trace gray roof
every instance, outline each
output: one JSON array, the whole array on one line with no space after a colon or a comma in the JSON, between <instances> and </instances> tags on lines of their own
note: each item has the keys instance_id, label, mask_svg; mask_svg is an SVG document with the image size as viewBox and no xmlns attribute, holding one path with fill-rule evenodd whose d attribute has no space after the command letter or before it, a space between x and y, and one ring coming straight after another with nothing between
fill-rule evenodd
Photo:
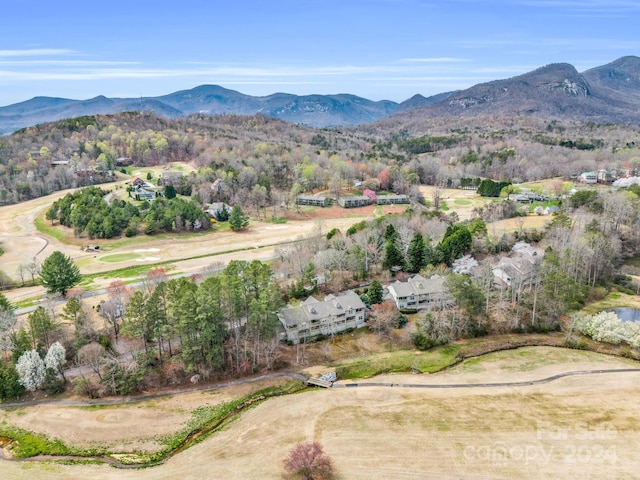
<instances>
[{"instance_id":1,"label":"gray roof","mask_svg":"<svg viewBox=\"0 0 640 480\"><path fill-rule=\"evenodd\" d=\"M340 199L346 201L368 201L371 199L367 196L345 196L340 198Z\"/></svg>"},{"instance_id":2,"label":"gray roof","mask_svg":"<svg viewBox=\"0 0 640 480\"><path fill-rule=\"evenodd\" d=\"M425 295L446 292L447 290L442 276L438 275L434 275L426 279L423 276L416 274L406 282L397 281L388 286L388 290L396 297L405 297L413 295Z\"/></svg>"},{"instance_id":3,"label":"gray roof","mask_svg":"<svg viewBox=\"0 0 640 480\"><path fill-rule=\"evenodd\" d=\"M289 328L293 327L295 325L299 325L303 322L307 321L304 311L299 307L288 307L282 309L280 317L285 326Z\"/></svg>"},{"instance_id":4,"label":"gray roof","mask_svg":"<svg viewBox=\"0 0 640 480\"><path fill-rule=\"evenodd\" d=\"M299 327L303 323L339 315L351 309L356 310L361 309L365 309L365 305L357 294L351 290L337 296L331 295L326 297L324 301L319 301L313 297L309 297L298 306L294 308L290 306L281 310L281 318L284 324L288 327L295 325Z\"/></svg>"},{"instance_id":5,"label":"gray roof","mask_svg":"<svg viewBox=\"0 0 640 480\"><path fill-rule=\"evenodd\" d=\"M408 282L404 282L396 281L388 286L389 292L395 297L406 297L414 294L414 291L412 287Z\"/></svg>"},{"instance_id":6,"label":"gray roof","mask_svg":"<svg viewBox=\"0 0 640 480\"><path fill-rule=\"evenodd\" d=\"M231 212L231 207L225 203L223 202L213 202L215 203L211 203L207 211L209 214L213 216L217 211L222 211L224 208L227 212Z\"/></svg>"}]
</instances>

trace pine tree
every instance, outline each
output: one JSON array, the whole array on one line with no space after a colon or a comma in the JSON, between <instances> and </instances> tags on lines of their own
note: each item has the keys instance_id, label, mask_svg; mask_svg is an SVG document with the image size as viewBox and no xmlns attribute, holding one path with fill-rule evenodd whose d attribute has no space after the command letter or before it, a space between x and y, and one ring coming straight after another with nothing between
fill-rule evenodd
<instances>
[{"instance_id":1,"label":"pine tree","mask_svg":"<svg viewBox=\"0 0 640 480\"><path fill-rule=\"evenodd\" d=\"M246 215L244 213L239 205L234 205L229 216L229 222L230 226L233 231L237 231L242 230L248 227L249 223L249 217Z\"/></svg>"},{"instance_id":2,"label":"pine tree","mask_svg":"<svg viewBox=\"0 0 640 480\"><path fill-rule=\"evenodd\" d=\"M406 267L408 272L413 273L417 273L426 265L425 244L422 234L420 232L416 232L413 237L408 247L407 254L407 263Z\"/></svg>"},{"instance_id":3,"label":"pine tree","mask_svg":"<svg viewBox=\"0 0 640 480\"><path fill-rule=\"evenodd\" d=\"M43 284L49 293L60 293L63 297L68 290L77 284L81 279L81 275L77 266L70 257L66 256L61 251L56 251L44 260L40 274Z\"/></svg>"},{"instance_id":4,"label":"pine tree","mask_svg":"<svg viewBox=\"0 0 640 480\"><path fill-rule=\"evenodd\" d=\"M367 294L369 302L372 305L381 303L383 299L383 287L380 281L376 279L372 281L369 287Z\"/></svg>"},{"instance_id":5,"label":"pine tree","mask_svg":"<svg viewBox=\"0 0 640 480\"><path fill-rule=\"evenodd\" d=\"M399 269L401 269L404 264L404 258L402 253L396 244L396 241L390 240L386 242L383 261L383 268L384 268L392 272L392 273Z\"/></svg>"},{"instance_id":6,"label":"pine tree","mask_svg":"<svg viewBox=\"0 0 640 480\"><path fill-rule=\"evenodd\" d=\"M168 199L172 199L176 197L176 190L174 186L170 184L164 187L164 193L166 198Z\"/></svg>"}]
</instances>

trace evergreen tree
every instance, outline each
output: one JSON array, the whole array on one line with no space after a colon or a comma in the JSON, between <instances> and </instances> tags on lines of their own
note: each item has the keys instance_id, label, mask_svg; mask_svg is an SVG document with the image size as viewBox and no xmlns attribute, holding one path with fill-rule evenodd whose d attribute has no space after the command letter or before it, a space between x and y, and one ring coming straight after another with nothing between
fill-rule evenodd
<instances>
[{"instance_id":1,"label":"evergreen tree","mask_svg":"<svg viewBox=\"0 0 640 480\"><path fill-rule=\"evenodd\" d=\"M386 227L384 235L384 239L387 241L394 241L398 238L398 234L395 228L392 224L388 224Z\"/></svg>"},{"instance_id":2,"label":"evergreen tree","mask_svg":"<svg viewBox=\"0 0 640 480\"><path fill-rule=\"evenodd\" d=\"M418 273L427 264L425 252L425 243L421 233L416 231L408 247L406 267L408 272L413 273Z\"/></svg>"},{"instance_id":3,"label":"evergreen tree","mask_svg":"<svg viewBox=\"0 0 640 480\"><path fill-rule=\"evenodd\" d=\"M174 186L170 184L164 187L164 194L167 199L172 199L176 197L176 190Z\"/></svg>"},{"instance_id":4,"label":"evergreen tree","mask_svg":"<svg viewBox=\"0 0 640 480\"><path fill-rule=\"evenodd\" d=\"M239 231L244 229L248 227L249 223L249 217L246 215L244 213L239 205L234 205L229 216L229 222L230 226L233 231Z\"/></svg>"},{"instance_id":5,"label":"evergreen tree","mask_svg":"<svg viewBox=\"0 0 640 480\"><path fill-rule=\"evenodd\" d=\"M0 309L5 310L11 310L12 308L11 304L6 297L1 291L0 293Z\"/></svg>"},{"instance_id":6,"label":"evergreen tree","mask_svg":"<svg viewBox=\"0 0 640 480\"><path fill-rule=\"evenodd\" d=\"M19 380L19 376L13 365L4 366L0 362L0 400L16 399L24 392L24 388Z\"/></svg>"},{"instance_id":7,"label":"evergreen tree","mask_svg":"<svg viewBox=\"0 0 640 480\"><path fill-rule=\"evenodd\" d=\"M385 246L383 262L383 268L387 269L393 273L399 269L401 269L404 264L404 257L402 253L398 247L395 241L389 240Z\"/></svg>"},{"instance_id":8,"label":"evergreen tree","mask_svg":"<svg viewBox=\"0 0 640 480\"><path fill-rule=\"evenodd\" d=\"M28 315L28 321L32 345L33 349L43 348L48 349L51 345L54 332L58 329L58 325L51 317L43 307L39 306L37 309Z\"/></svg>"},{"instance_id":9,"label":"evergreen tree","mask_svg":"<svg viewBox=\"0 0 640 480\"><path fill-rule=\"evenodd\" d=\"M380 281L376 279L372 281L369 287L367 294L369 301L370 305L378 304L382 303L383 297L383 287Z\"/></svg>"},{"instance_id":10,"label":"evergreen tree","mask_svg":"<svg viewBox=\"0 0 640 480\"><path fill-rule=\"evenodd\" d=\"M43 284L49 293L59 293L64 296L68 290L77 284L81 279L81 275L77 266L70 257L66 256L61 251L56 251L44 260L40 274Z\"/></svg>"},{"instance_id":11,"label":"evergreen tree","mask_svg":"<svg viewBox=\"0 0 640 480\"><path fill-rule=\"evenodd\" d=\"M470 251L472 244L472 236L467 227L461 224L458 224L448 227L442 242L437 246L437 250L441 253L443 262L444 260L449 266L455 259L459 258Z\"/></svg>"}]
</instances>

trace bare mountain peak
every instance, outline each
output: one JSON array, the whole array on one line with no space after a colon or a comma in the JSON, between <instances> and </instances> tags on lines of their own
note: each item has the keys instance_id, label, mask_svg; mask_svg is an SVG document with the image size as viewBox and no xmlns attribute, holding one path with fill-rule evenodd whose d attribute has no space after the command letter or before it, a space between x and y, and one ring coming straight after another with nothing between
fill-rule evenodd
<instances>
[{"instance_id":1,"label":"bare mountain peak","mask_svg":"<svg viewBox=\"0 0 640 480\"><path fill-rule=\"evenodd\" d=\"M391 101L374 101L348 94L322 95L299 95L280 93L264 96L251 96L216 85L204 85L158 97L108 99L102 95L88 100L75 100L45 97L36 97L30 100L0 108L0 134L35 124L75 116L135 110L150 110L167 117L175 117L193 114L229 114L252 115L258 113L291 122L320 127L368 123L396 114L425 119L440 116L471 116L491 114L506 115L536 115L546 119L561 119L583 121L640 123L640 57L626 56L607 64L581 73L568 63L552 63L515 77L479 84L462 91L447 92L428 97L418 94L399 104Z\"/></svg>"},{"instance_id":2,"label":"bare mountain peak","mask_svg":"<svg viewBox=\"0 0 640 480\"><path fill-rule=\"evenodd\" d=\"M640 58L633 56L627 56L618 59L608 64L588 70L584 73L585 78L592 84L602 89L611 96L615 97L617 91L623 91L628 94L640 96Z\"/></svg>"}]
</instances>

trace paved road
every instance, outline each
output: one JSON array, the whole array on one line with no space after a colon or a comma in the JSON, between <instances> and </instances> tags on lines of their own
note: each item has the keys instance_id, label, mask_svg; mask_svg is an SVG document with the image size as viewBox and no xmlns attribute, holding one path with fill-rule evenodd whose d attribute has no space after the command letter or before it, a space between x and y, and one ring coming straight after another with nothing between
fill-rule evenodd
<instances>
[{"instance_id":1,"label":"paved road","mask_svg":"<svg viewBox=\"0 0 640 480\"><path fill-rule=\"evenodd\" d=\"M541 379L528 381L514 382L481 383L453 384L413 384L391 383L366 382L350 383L334 383L331 388L379 387L419 388L426 389L444 389L467 388L517 387L521 387L544 384L552 382L561 378L573 376L600 374L625 373L632 372L640 372L640 369L628 368L630 369L611 369L589 370L574 371L566 372Z\"/></svg>"}]
</instances>

